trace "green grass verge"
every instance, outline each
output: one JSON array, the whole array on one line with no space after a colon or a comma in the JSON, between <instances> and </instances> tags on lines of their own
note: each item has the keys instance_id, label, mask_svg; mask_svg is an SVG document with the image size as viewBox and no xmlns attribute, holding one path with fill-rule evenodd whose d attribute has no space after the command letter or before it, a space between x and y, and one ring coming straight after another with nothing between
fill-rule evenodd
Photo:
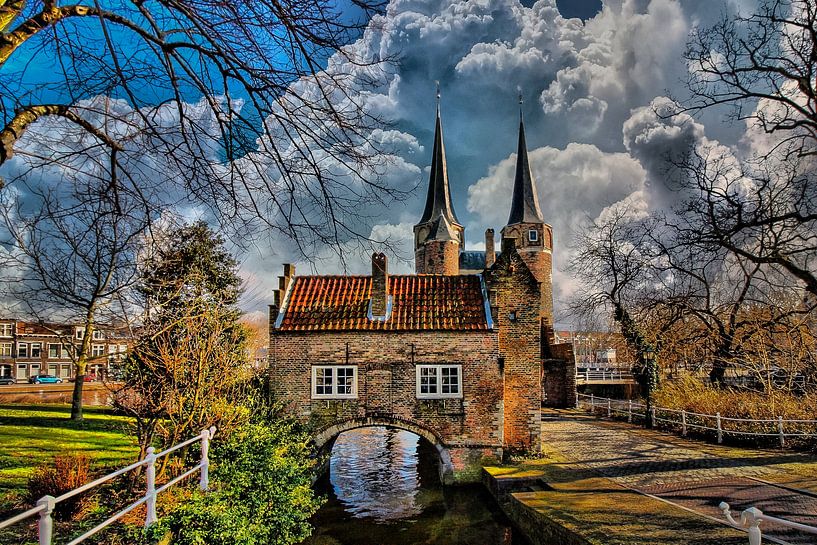
<instances>
[{"instance_id":1,"label":"green grass verge","mask_svg":"<svg viewBox=\"0 0 817 545\"><path fill-rule=\"evenodd\" d=\"M55 455L73 453L83 454L89 457L93 469L98 470L103 468L126 465L136 460L138 451L135 439L130 433L129 419L115 415L108 409L96 407L83 408L84 420L78 423L69 419L70 407L62 405L0 405L0 513L12 507L25 489L28 477L36 467L52 460Z\"/></svg>"}]
</instances>

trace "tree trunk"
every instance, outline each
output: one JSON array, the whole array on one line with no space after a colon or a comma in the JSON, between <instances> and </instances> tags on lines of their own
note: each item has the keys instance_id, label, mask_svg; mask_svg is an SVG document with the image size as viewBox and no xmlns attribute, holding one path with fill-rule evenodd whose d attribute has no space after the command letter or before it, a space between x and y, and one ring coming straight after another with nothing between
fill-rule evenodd
<instances>
[{"instance_id":1,"label":"tree trunk","mask_svg":"<svg viewBox=\"0 0 817 545\"><path fill-rule=\"evenodd\" d=\"M83 391L85 375L85 365L82 366L81 372L78 364L73 390L71 412L71 420L79 421L83 420Z\"/></svg>"},{"instance_id":2,"label":"tree trunk","mask_svg":"<svg viewBox=\"0 0 817 545\"><path fill-rule=\"evenodd\" d=\"M93 314L95 309L92 307L87 312L83 336L75 366L76 370L72 401L71 420L80 421L83 419L82 408L83 410L83 400L82 396L84 385L85 376L87 371L88 358L91 348L91 343L93 336L94 329Z\"/></svg>"},{"instance_id":3,"label":"tree trunk","mask_svg":"<svg viewBox=\"0 0 817 545\"><path fill-rule=\"evenodd\" d=\"M726 387L725 376L728 364L723 358L716 357L709 375L712 385L722 388Z\"/></svg>"}]
</instances>

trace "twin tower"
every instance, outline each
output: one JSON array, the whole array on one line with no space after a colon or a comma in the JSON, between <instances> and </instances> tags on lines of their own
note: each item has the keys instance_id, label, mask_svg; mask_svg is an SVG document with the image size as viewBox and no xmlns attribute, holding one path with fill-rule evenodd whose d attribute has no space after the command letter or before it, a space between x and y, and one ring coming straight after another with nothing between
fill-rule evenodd
<instances>
[{"instance_id":1,"label":"twin tower","mask_svg":"<svg viewBox=\"0 0 817 545\"><path fill-rule=\"evenodd\" d=\"M492 268L497 260L493 228L485 231L485 251L465 251L464 227L457 218L452 205L443 138L439 104L437 110L433 153L427 198L422 218L414 227L415 270L419 274L457 275L462 274L478 274ZM553 325L552 280L552 258L553 242L552 227L543 220L534 183L529 165L523 120L520 113L517 160L510 212L507 224L501 231L501 252L516 251L540 285L541 293L541 317Z\"/></svg>"}]
</instances>

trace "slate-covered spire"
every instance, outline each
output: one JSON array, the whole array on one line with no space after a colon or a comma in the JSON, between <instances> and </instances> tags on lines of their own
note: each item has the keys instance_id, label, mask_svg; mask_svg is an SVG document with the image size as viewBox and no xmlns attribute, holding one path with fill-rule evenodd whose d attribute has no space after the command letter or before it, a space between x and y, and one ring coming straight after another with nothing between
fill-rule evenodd
<instances>
[{"instance_id":1,"label":"slate-covered spire","mask_svg":"<svg viewBox=\"0 0 817 545\"><path fill-rule=\"evenodd\" d=\"M520 119L517 161L511 209L507 225L522 223L544 223L538 203L538 199L529 164L526 144L524 124L521 109L522 98L520 94Z\"/></svg>"},{"instance_id":2,"label":"slate-covered spire","mask_svg":"<svg viewBox=\"0 0 817 545\"><path fill-rule=\"evenodd\" d=\"M452 205L448 178L445 151L443 140L440 111L440 94L438 86L437 95L437 109L435 133L431 168L428 191L425 209L419 223L425 223L442 216L451 224L461 225L457 218Z\"/></svg>"}]
</instances>

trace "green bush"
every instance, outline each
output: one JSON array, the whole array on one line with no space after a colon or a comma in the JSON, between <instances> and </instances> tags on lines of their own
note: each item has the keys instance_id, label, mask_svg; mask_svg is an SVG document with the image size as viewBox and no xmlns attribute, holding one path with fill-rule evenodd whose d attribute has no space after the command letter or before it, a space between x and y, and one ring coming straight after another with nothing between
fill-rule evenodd
<instances>
[{"instance_id":1,"label":"green bush","mask_svg":"<svg viewBox=\"0 0 817 545\"><path fill-rule=\"evenodd\" d=\"M178 545L285 545L298 543L310 535L311 529L308 520L321 504L311 489L311 479L314 463L310 458L307 437L296 429L294 424L286 422L260 423L248 423L235 431L221 443L217 436L213 443L210 492L182 492L183 497L168 498L163 504L159 523L150 529L151 538L160 542Z\"/></svg>"}]
</instances>

